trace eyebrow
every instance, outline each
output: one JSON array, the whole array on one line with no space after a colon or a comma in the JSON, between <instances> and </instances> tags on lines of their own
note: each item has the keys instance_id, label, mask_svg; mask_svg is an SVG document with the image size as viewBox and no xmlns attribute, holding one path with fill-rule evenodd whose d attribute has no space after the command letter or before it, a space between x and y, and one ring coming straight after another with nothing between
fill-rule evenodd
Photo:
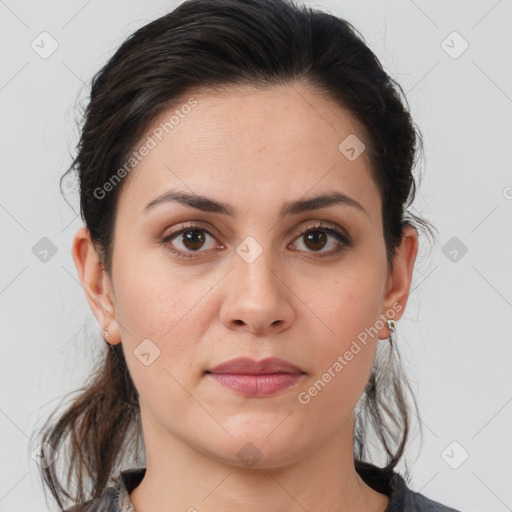
<instances>
[{"instance_id":1,"label":"eyebrow","mask_svg":"<svg viewBox=\"0 0 512 512\"><path fill-rule=\"evenodd\" d=\"M156 206L164 203L175 202L206 212L219 213L234 217L238 216L238 210L229 204L214 200L205 196L195 194L181 191L170 190L163 193L152 200L144 207L143 212L144 214ZM368 215L365 209L359 202L343 193L337 191L333 191L328 193L285 203L280 213L281 218L287 215L295 215L303 212L315 210L328 207L337 204L347 205L357 209Z\"/></svg>"}]
</instances>

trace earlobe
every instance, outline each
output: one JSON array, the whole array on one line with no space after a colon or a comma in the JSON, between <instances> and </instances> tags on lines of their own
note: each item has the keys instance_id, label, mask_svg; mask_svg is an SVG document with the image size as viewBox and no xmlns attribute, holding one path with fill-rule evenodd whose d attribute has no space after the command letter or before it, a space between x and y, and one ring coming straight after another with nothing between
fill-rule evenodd
<instances>
[{"instance_id":1,"label":"earlobe","mask_svg":"<svg viewBox=\"0 0 512 512\"><path fill-rule=\"evenodd\" d=\"M119 343L118 328L115 318L115 304L109 279L104 267L100 262L90 236L89 230L84 227L79 230L75 235L72 246L72 255L82 287L86 295L86 298L99 324L102 336L106 335L103 329L108 328L109 333L108 342L114 344Z\"/></svg>"},{"instance_id":2,"label":"earlobe","mask_svg":"<svg viewBox=\"0 0 512 512\"><path fill-rule=\"evenodd\" d=\"M388 280L384 304L384 310L382 313L387 317L392 319L396 322L403 314L408 300L414 267L415 262L418 250L418 234L416 230L413 226L405 226L403 230L403 235L401 243L397 250L395 255L393 268ZM378 339L384 339L390 336L389 328L386 326L384 335ZM392 311L392 316L388 313Z\"/></svg>"}]
</instances>

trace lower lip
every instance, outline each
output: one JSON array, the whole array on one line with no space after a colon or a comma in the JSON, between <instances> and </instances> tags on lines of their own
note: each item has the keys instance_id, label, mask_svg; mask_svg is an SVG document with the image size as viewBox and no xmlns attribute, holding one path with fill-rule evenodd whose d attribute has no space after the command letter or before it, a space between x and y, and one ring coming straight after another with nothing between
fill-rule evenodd
<instances>
[{"instance_id":1,"label":"lower lip","mask_svg":"<svg viewBox=\"0 0 512 512\"><path fill-rule=\"evenodd\" d=\"M297 383L303 374L291 373L284 373L257 375L239 374L218 374L210 373L210 375L222 385L242 394L255 397L271 395L288 388Z\"/></svg>"}]
</instances>

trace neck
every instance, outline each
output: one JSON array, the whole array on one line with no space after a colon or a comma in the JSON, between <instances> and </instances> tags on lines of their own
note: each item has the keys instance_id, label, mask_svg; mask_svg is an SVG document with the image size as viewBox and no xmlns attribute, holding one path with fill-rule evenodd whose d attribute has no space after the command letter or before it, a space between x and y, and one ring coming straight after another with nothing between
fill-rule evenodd
<instances>
[{"instance_id":1,"label":"neck","mask_svg":"<svg viewBox=\"0 0 512 512\"><path fill-rule=\"evenodd\" d=\"M162 433L157 426L143 422L146 451L146 472L142 482L130 493L130 499L137 511L144 512L148 510L170 510L222 512L241 509L245 512L304 512L353 512L363 510L370 512L384 512L388 503L388 498L370 488L356 472L353 459L353 417L343 430L323 445L315 447L298 459L284 465L275 459L250 467L241 467L239 461L227 461L199 451L178 437L169 437L169 432Z\"/></svg>"}]
</instances>

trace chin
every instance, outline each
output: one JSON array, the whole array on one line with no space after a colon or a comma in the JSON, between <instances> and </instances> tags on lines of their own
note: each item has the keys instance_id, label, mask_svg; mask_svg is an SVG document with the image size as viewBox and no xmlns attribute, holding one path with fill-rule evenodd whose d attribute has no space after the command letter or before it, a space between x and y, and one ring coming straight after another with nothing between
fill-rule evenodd
<instances>
[{"instance_id":1,"label":"chin","mask_svg":"<svg viewBox=\"0 0 512 512\"><path fill-rule=\"evenodd\" d=\"M241 468L254 469L267 469L283 467L293 463L302 458L307 450L305 446L299 446L296 442L292 442L295 437L286 432L286 435L278 435L277 430L268 436L270 430L263 432L257 432L253 435L247 434L226 439L222 442L216 443L210 447L204 446L209 456L221 461L226 464Z\"/></svg>"}]
</instances>

